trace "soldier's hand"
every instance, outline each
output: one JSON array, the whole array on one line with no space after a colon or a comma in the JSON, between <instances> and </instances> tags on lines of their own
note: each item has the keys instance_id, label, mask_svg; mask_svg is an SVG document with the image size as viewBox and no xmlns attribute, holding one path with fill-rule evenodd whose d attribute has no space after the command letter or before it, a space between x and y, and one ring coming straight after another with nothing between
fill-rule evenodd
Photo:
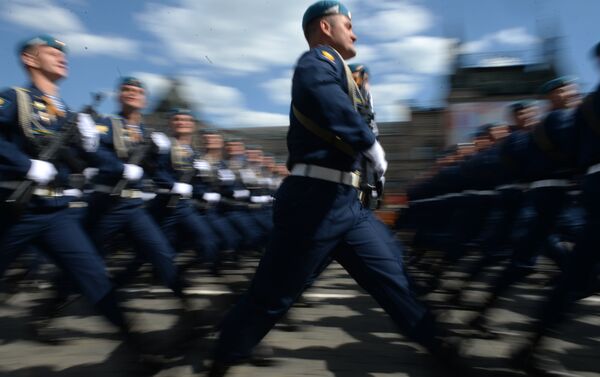
<instances>
[{"instance_id":1,"label":"soldier's hand","mask_svg":"<svg viewBox=\"0 0 600 377\"><path fill-rule=\"evenodd\" d=\"M27 179L31 180L41 185L45 185L52 181L55 177L57 173L55 166L51 163L44 161L32 159L31 161L31 165L26 175Z\"/></svg>"},{"instance_id":2,"label":"soldier's hand","mask_svg":"<svg viewBox=\"0 0 600 377\"><path fill-rule=\"evenodd\" d=\"M143 177L144 171L141 167L136 165L130 164L124 164L123 177L129 181L135 181L139 180Z\"/></svg>"},{"instance_id":3,"label":"soldier's hand","mask_svg":"<svg viewBox=\"0 0 600 377\"><path fill-rule=\"evenodd\" d=\"M185 198L192 198L193 186L189 184L180 182L175 182L172 187L171 192L175 194L178 194Z\"/></svg>"},{"instance_id":4,"label":"soldier's hand","mask_svg":"<svg viewBox=\"0 0 600 377\"><path fill-rule=\"evenodd\" d=\"M213 203L219 202L221 198L221 196L219 193L213 192L205 192L202 197L206 202Z\"/></svg>"},{"instance_id":5,"label":"soldier's hand","mask_svg":"<svg viewBox=\"0 0 600 377\"><path fill-rule=\"evenodd\" d=\"M193 161L193 166L196 170L201 171L210 171L211 169L210 163L208 161L199 159L197 159Z\"/></svg>"},{"instance_id":6,"label":"soldier's hand","mask_svg":"<svg viewBox=\"0 0 600 377\"><path fill-rule=\"evenodd\" d=\"M377 178L380 179L385 173L387 169L388 164L385 158L385 153L383 149L377 140L368 150L363 153L368 159L371 163L371 164L377 175Z\"/></svg>"},{"instance_id":7,"label":"soldier's hand","mask_svg":"<svg viewBox=\"0 0 600 377\"><path fill-rule=\"evenodd\" d=\"M78 116L77 126L80 135L83 148L86 152L95 152L99 145L99 139L100 137L94 121L90 115L85 113L79 113Z\"/></svg>"},{"instance_id":8,"label":"soldier's hand","mask_svg":"<svg viewBox=\"0 0 600 377\"><path fill-rule=\"evenodd\" d=\"M158 153L163 154L164 154L168 153L171 147L171 143L169 139L164 133L160 132L153 132L151 135L151 139L158 149Z\"/></svg>"}]
</instances>

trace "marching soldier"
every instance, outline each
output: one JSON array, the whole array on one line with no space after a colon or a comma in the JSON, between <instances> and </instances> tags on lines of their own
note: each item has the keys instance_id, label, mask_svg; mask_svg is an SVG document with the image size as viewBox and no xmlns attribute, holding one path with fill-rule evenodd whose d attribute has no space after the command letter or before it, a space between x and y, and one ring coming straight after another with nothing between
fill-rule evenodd
<instances>
[{"instance_id":1,"label":"marching soldier","mask_svg":"<svg viewBox=\"0 0 600 377\"><path fill-rule=\"evenodd\" d=\"M248 291L226 317L222 325L210 376L224 376L231 365L250 358L254 348L332 259L336 259L379 303L402 330L450 366L457 360L440 339L433 317L425 306L417 300L411 291L403 267L402 260L389 233L383 233L372 211L363 208L358 200L359 177L353 172L358 166L358 155L365 155L371 162L378 177L382 177L387 167L384 151L354 105L357 89L344 60L355 56L355 39L349 10L338 1L318 1L306 10L302 24L310 50L300 57L295 70L292 86L292 105L288 141L290 176L285 179L277 193L274 208L274 229L269 243Z\"/></svg>"},{"instance_id":2,"label":"marching soldier","mask_svg":"<svg viewBox=\"0 0 600 377\"><path fill-rule=\"evenodd\" d=\"M14 257L32 243L45 253L76 283L77 287L102 315L118 328L127 339L133 339L122 311L119 307L103 261L86 235L76 217L69 215L69 203L74 197L65 194L64 188L68 186L69 174L74 172L67 159L77 148L80 160L87 153L93 153L98 146L98 134L91 118L71 112L60 97L58 83L67 77L67 59L65 43L49 35L40 35L25 41L19 48L19 57L31 82L30 86L5 90L0 95L0 192L3 208L0 212L0 243L2 250L0 264L0 275L4 273Z\"/></svg>"},{"instance_id":3,"label":"marching soldier","mask_svg":"<svg viewBox=\"0 0 600 377\"><path fill-rule=\"evenodd\" d=\"M125 77L120 80L118 90L121 111L118 116L98 120L98 127L101 131L100 144L97 152L92 156L94 166L99 170L93 181L95 190L90 199L88 225L90 235L97 247L104 252L105 241L112 239L118 232L127 232L128 239L133 242L136 252L152 262L163 282L174 292L177 297L184 298L183 283L174 261L175 252L155 222L143 206L141 181L145 174L142 164L146 163L146 170L156 169L156 153L163 154L169 153L170 143L166 135L146 130L143 124L141 111L145 105L146 98L145 89L140 80L133 77ZM170 191L175 195L189 195L186 185L174 185ZM123 281L127 279L127 271L118 278Z\"/></svg>"}]
</instances>

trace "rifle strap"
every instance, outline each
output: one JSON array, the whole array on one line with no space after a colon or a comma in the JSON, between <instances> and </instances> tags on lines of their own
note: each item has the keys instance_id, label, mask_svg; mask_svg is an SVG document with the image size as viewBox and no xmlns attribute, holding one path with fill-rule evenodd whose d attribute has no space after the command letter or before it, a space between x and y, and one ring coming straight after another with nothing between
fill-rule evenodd
<instances>
[{"instance_id":1,"label":"rifle strap","mask_svg":"<svg viewBox=\"0 0 600 377\"><path fill-rule=\"evenodd\" d=\"M336 148L341 151L351 156L357 155L353 148L339 137L329 130L319 126L309 118L303 114L292 104L292 110L294 115L303 126L308 130L329 144L331 144Z\"/></svg>"},{"instance_id":2,"label":"rifle strap","mask_svg":"<svg viewBox=\"0 0 600 377\"><path fill-rule=\"evenodd\" d=\"M111 117L112 130L113 134L113 142L114 148L118 157L123 160L127 159L129 155L129 151L124 139L123 122L122 124L121 120L113 117Z\"/></svg>"},{"instance_id":3,"label":"rifle strap","mask_svg":"<svg viewBox=\"0 0 600 377\"><path fill-rule=\"evenodd\" d=\"M347 143L341 140L341 138L325 128L321 127L301 112L292 104L292 110L295 117L306 129L344 153L354 157L356 155L356 151ZM348 95L355 110L357 110L358 105L364 103L363 97L356 83L353 78L350 68L340 54L334 49L333 50L339 58L344 66L345 76L347 84Z\"/></svg>"},{"instance_id":4,"label":"rifle strap","mask_svg":"<svg viewBox=\"0 0 600 377\"><path fill-rule=\"evenodd\" d=\"M32 129L31 125L33 118L31 106L31 98L28 93L26 89L18 87L12 87L15 91L17 100L18 118L19 124L21 128L27 139L32 140L34 138Z\"/></svg>"}]
</instances>

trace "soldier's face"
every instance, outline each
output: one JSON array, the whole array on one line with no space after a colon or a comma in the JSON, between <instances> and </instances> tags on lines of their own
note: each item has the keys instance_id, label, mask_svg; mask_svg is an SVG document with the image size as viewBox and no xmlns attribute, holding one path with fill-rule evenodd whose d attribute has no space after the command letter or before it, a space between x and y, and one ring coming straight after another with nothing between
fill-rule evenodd
<instances>
[{"instance_id":1,"label":"soldier's face","mask_svg":"<svg viewBox=\"0 0 600 377\"><path fill-rule=\"evenodd\" d=\"M323 31L330 39L331 46L336 49L344 59L350 59L356 55L356 50L354 44L357 38L353 32L351 20L346 16L337 14L339 15L332 15L324 18L322 21L328 25L322 25Z\"/></svg>"},{"instance_id":2,"label":"soldier's face","mask_svg":"<svg viewBox=\"0 0 600 377\"><path fill-rule=\"evenodd\" d=\"M490 134L494 142L502 139L507 136L508 136L509 132L508 126L506 125L499 125L492 127L490 130Z\"/></svg>"},{"instance_id":3,"label":"soldier's face","mask_svg":"<svg viewBox=\"0 0 600 377\"><path fill-rule=\"evenodd\" d=\"M137 86L129 85L122 85L120 91L119 100L123 108L132 108L130 109L140 110L144 108L146 103L145 90Z\"/></svg>"},{"instance_id":4,"label":"soldier's face","mask_svg":"<svg viewBox=\"0 0 600 377\"><path fill-rule=\"evenodd\" d=\"M171 117L171 128L175 134L175 135L179 136L190 135L194 132L194 118L190 115L183 114L179 114Z\"/></svg>"},{"instance_id":5,"label":"soldier's face","mask_svg":"<svg viewBox=\"0 0 600 377\"><path fill-rule=\"evenodd\" d=\"M578 88L576 84L568 84L554 90L550 94L550 100L552 103L554 108L569 108L577 106L579 99L579 93Z\"/></svg>"},{"instance_id":6,"label":"soldier's face","mask_svg":"<svg viewBox=\"0 0 600 377\"><path fill-rule=\"evenodd\" d=\"M67 77L68 73L68 65L66 55L65 53L56 48L48 46L38 46L31 48L22 54L22 58L25 65L30 69L37 70L52 81L57 81Z\"/></svg>"}]
</instances>

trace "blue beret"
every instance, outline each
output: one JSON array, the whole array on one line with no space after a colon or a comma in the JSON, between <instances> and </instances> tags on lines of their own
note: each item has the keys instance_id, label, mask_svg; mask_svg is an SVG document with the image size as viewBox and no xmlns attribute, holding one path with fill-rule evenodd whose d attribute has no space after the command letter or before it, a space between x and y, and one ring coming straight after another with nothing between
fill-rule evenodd
<instances>
[{"instance_id":1,"label":"blue beret","mask_svg":"<svg viewBox=\"0 0 600 377\"><path fill-rule=\"evenodd\" d=\"M193 117L193 114L191 110L186 108L172 108L169 113L171 117L178 115L189 115Z\"/></svg>"},{"instance_id":2,"label":"blue beret","mask_svg":"<svg viewBox=\"0 0 600 377\"><path fill-rule=\"evenodd\" d=\"M125 85L133 86L145 89L144 85L143 84L140 80L135 77L129 76L125 76L127 77L123 77L119 80L119 84L118 86L119 88Z\"/></svg>"},{"instance_id":3,"label":"blue beret","mask_svg":"<svg viewBox=\"0 0 600 377\"><path fill-rule=\"evenodd\" d=\"M25 40L18 45L18 54L22 53L30 47L35 46L49 46L57 49L63 52L66 52L66 44L63 42L49 35L43 34L45 35L39 35Z\"/></svg>"},{"instance_id":4,"label":"blue beret","mask_svg":"<svg viewBox=\"0 0 600 377\"><path fill-rule=\"evenodd\" d=\"M360 71L369 74L369 70L367 66L363 64L359 63L354 63L348 65L352 73Z\"/></svg>"},{"instance_id":5,"label":"blue beret","mask_svg":"<svg viewBox=\"0 0 600 377\"><path fill-rule=\"evenodd\" d=\"M481 137L485 137L489 136L489 131L492 126L492 124L484 124L484 125L477 127L477 128L473 134L473 137L476 138Z\"/></svg>"},{"instance_id":6,"label":"blue beret","mask_svg":"<svg viewBox=\"0 0 600 377\"><path fill-rule=\"evenodd\" d=\"M514 103L510 105L510 108L513 113L515 113L522 110L530 107L535 105L535 102L530 100L523 100Z\"/></svg>"},{"instance_id":7,"label":"blue beret","mask_svg":"<svg viewBox=\"0 0 600 377\"><path fill-rule=\"evenodd\" d=\"M351 19L351 14L347 8L344 5L337 1L325 0L321 0L311 5L305 12L303 16L302 23L302 27L304 31L308 23L317 18L329 15L340 14L344 15Z\"/></svg>"},{"instance_id":8,"label":"blue beret","mask_svg":"<svg viewBox=\"0 0 600 377\"><path fill-rule=\"evenodd\" d=\"M567 76L562 76L564 77L559 77L549 81L542 85L540 89L541 94L548 94L554 90L561 87L569 84L574 82L575 81L573 77Z\"/></svg>"}]
</instances>

